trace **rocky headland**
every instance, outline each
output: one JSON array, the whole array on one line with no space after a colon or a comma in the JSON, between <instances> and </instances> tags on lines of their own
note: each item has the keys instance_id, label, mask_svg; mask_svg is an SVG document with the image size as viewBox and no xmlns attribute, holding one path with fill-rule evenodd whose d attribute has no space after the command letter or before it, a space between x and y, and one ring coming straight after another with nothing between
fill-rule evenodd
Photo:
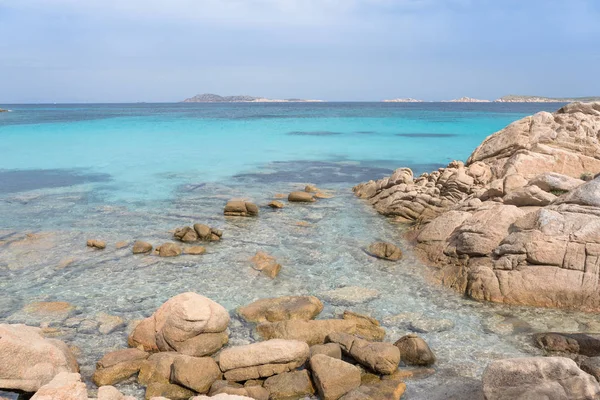
<instances>
[{"instance_id":1,"label":"rocky headland","mask_svg":"<svg viewBox=\"0 0 600 400\"><path fill-rule=\"evenodd\" d=\"M278 103L285 102L322 102L322 100L290 99L272 99L261 97L249 96L245 95L223 96L212 94L199 94L197 95L186 99L181 102L186 103L263 103L274 102Z\"/></svg>"},{"instance_id":2,"label":"rocky headland","mask_svg":"<svg viewBox=\"0 0 600 400\"><path fill-rule=\"evenodd\" d=\"M600 177L595 177L600 170L600 103L571 103L554 113L542 112L515 122L489 137L472 153L467 162L453 161L447 167L415 177L409 168L399 168L390 177L361 184L354 188L355 194L371 203L379 213L411 225L406 236L414 245L419 255L427 262L437 267L436 276L445 284L474 299L511 304L563 308L600 312Z\"/></svg>"},{"instance_id":3,"label":"rocky headland","mask_svg":"<svg viewBox=\"0 0 600 400\"><path fill-rule=\"evenodd\" d=\"M600 97L582 97L560 98L554 98L539 96L507 95L493 101L496 102L503 102L526 103L560 103L583 102L596 102L600 101Z\"/></svg>"}]
</instances>

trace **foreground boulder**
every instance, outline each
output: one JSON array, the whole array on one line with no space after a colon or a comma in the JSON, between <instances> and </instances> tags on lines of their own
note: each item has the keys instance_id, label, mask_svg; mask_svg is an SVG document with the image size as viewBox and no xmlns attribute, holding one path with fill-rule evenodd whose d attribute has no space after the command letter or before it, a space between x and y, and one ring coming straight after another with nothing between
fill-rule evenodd
<instances>
[{"instance_id":1,"label":"foreground boulder","mask_svg":"<svg viewBox=\"0 0 600 400\"><path fill-rule=\"evenodd\" d=\"M359 387L361 383L361 374L358 368L341 360L335 359L322 354L314 355L310 360L310 367L312 371L315 385L322 400L337 400L345 394Z\"/></svg>"},{"instance_id":2,"label":"foreground boulder","mask_svg":"<svg viewBox=\"0 0 600 400\"><path fill-rule=\"evenodd\" d=\"M440 267L437 275L441 282L475 299L521 305L569 308L595 312L600 311L600 293L597 289L600 271L596 266L600 251L600 177L585 183L580 177L595 176L600 170L600 142L597 137L600 126L600 103L572 103L553 113L541 112L516 122L487 138L471 155L466 163L454 161L444 168L415 178L408 168L397 169L390 177L358 185L354 189L356 195L367 200L382 214L413 225L415 229L407 231L406 236L415 245L417 254L429 263Z\"/></svg>"},{"instance_id":3,"label":"foreground boulder","mask_svg":"<svg viewBox=\"0 0 600 400\"><path fill-rule=\"evenodd\" d=\"M171 369L171 382L190 389L198 393L203 394L208 393L213 383L221 377L221 372L216 362L211 357L195 357L180 355L174 359Z\"/></svg>"},{"instance_id":4,"label":"foreground boulder","mask_svg":"<svg viewBox=\"0 0 600 400\"><path fill-rule=\"evenodd\" d=\"M595 357L600 356L600 334L572 333L539 333L533 335L534 344L538 347L550 353L565 353L578 354L589 357Z\"/></svg>"},{"instance_id":5,"label":"foreground boulder","mask_svg":"<svg viewBox=\"0 0 600 400\"><path fill-rule=\"evenodd\" d=\"M47 339L41 336L41 329L19 324L14 325L0 324L0 389L19 390L27 392L34 392L44 385L48 383L56 376L61 373L73 373L78 372L78 365L73 355L65 343L54 339Z\"/></svg>"},{"instance_id":6,"label":"foreground boulder","mask_svg":"<svg viewBox=\"0 0 600 400\"><path fill-rule=\"evenodd\" d=\"M297 319L302 320L310 320L315 318L323 309L323 304L319 299L313 296L284 296L284 297L260 299L246 306L240 307L237 313L248 322L274 322Z\"/></svg>"},{"instance_id":7,"label":"foreground boulder","mask_svg":"<svg viewBox=\"0 0 600 400\"><path fill-rule=\"evenodd\" d=\"M88 400L86 384L81 381L81 376L77 373L62 372L57 375L48 383L39 388L31 399L34 400Z\"/></svg>"},{"instance_id":8,"label":"foreground boulder","mask_svg":"<svg viewBox=\"0 0 600 400\"><path fill-rule=\"evenodd\" d=\"M260 381L255 385L243 385L239 383L222 380L214 382L210 389L208 395L212 398L219 395L227 395L247 397L257 400L269 400L269 392L264 388L258 385Z\"/></svg>"},{"instance_id":9,"label":"foreground boulder","mask_svg":"<svg viewBox=\"0 0 600 400\"><path fill-rule=\"evenodd\" d=\"M203 296L192 292L188 292L175 296L162 305L152 316L140 322L130 335L128 340L129 346L140 348L145 351L175 351L191 356L200 357L213 354L221 348L229 340L226 331L230 319L229 313L219 304Z\"/></svg>"},{"instance_id":10,"label":"foreground boulder","mask_svg":"<svg viewBox=\"0 0 600 400\"><path fill-rule=\"evenodd\" d=\"M340 345L345 354L347 354L363 365L380 374L384 374L389 375L396 371L400 362L401 354L399 348L389 343L371 342L364 340L348 334L336 332L329 335L328 338L329 341Z\"/></svg>"},{"instance_id":11,"label":"foreground boulder","mask_svg":"<svg viewBox=\"0 0 600 400\"><path fill-rule=\"evenodd\" d=\"M600 398L600 385L592 376L579 369L573 360L557 357L531 357L529 358L517 358L493 361L486 369L483 375L483 390L487 400L536 399L559 400L591 400Z\"/></svg>"},{"instance_id":12,"label":"foreground boulder","mask_svg":"<svg viewBox=\"0 0 600 400\"><path fill-rule=\"evenodd\" d=\"M225 379L232 381L243 381L268 377L274 375L294 370L305 363L309 356L309 348L307 344L303 342L292 340L281 340L275 339L243 346L231 347L224 350L220 353L219 360L219 365L224 374Z\"/></svg>"},{"instance_id":13,"label":"foreground boulder","mask_svg":"<svg viewBox=\"0 0 600 400\"><path fill-rule=\"evenodd\" d=\"M321 344L325 343L327 336L334 332L355 333L357 329L356 322L351 320L329 319L331 320L290 320L271 323L262 323L258 325L257 330L258 334L265 340L274 339L282 339L303 341L309 345Z\"/></svg>"},{"instance_id":14,"label":"foreground boulder","mask_svg":"<svg viewBox=\"0 0 600 400\"><path fill-rule=\"evenodd\" d=\"M255 203L248 202L241 200L231 200L227 202L224 211L224 216L232 216L253 217L258 216L259 212L258 208Z\"/></svg>"},{"instance_id":15,"label":"foreground boulder","mask_svg":"<svg viewBox=\"0 0 600 400\"><path fill-rule=\"evenodd\" d=\"M267 378L264 383L264 387L268 390L271 399L295 399L302 398L306 396L311 396L316 392L308 372L306 370L283 373Z\"/></svg>"}]
</instances>

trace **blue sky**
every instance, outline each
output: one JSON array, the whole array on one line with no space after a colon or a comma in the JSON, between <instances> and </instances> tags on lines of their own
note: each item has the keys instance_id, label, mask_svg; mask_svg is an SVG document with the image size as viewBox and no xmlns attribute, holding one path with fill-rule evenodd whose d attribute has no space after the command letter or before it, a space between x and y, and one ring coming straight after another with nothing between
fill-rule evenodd
<instances>
[{"instance_id":1,"label":"blue sky","mask_svg":"<svg viewBox=\"0 0 600 400\"><path fill-rule=\"evenodd\" d=\"M577 96L600 95L600 0L0 0L0 102L87 102L178 101L198 93L247 94L278 98L297 97L330 100L377 100L400 97L440 100L467 96L492 99L507 94L532 94L550 96Z\"/></svg>"}]
</instances>

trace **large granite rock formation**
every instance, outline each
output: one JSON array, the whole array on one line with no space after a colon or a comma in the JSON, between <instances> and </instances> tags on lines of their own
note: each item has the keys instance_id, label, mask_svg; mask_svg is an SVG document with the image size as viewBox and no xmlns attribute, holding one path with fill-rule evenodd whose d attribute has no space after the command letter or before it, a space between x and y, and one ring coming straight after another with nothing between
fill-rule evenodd
<instances>
[{"instance_id":1,"label":"large granite rock formation","mask_svg":"<svg viewBox=\"0 0 600 400\"><path fill-rule=\"evenodd\" d=\"M584 183L600 171L600 103L572 103L554 113L542 112L518 121L487 138L472 154L466 162L454 161L445 168L415 178L409 168L397 169L391 177L358 185L353 189L358 196L368 200L380 213L414 225L406 235L415 244L417 251L424 259L440 268L438 279L475 299L506 303L538 306L572 308L589 311L600 311L599 273L600 266L600 177Z\"/></svg>"}]
</instances>

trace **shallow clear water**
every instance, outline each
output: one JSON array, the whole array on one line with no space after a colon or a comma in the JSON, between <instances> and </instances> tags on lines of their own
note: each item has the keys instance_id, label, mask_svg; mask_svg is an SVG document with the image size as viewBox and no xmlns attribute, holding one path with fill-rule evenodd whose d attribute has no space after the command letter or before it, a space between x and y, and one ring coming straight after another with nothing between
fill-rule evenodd
<instances>
[{"instance_id":1,"label":"shallow clear water","mask_svg":"<svg viewBox=\"0 0 600 400\"><path fill-rule=\"evenodd\" d=\"M315 294L343 286L357 286L379 290L379 298L347 308L328 302L320 318L338 316L346 309L369 314L383 322L391 342L411 329L391 316L412 311L434 320L448 319L454 326L446 331L421 333L439 357L433 377L408 382L407 399L452 398L450 389L474 386L490 359L535 353L528 336L532 332L550 330L589 330L595 328L593 315L475 303L425 280L427 267L416 260L401 239L403 228L380 216L350 192L353 184L389 173L392 168L408 165L422 171L464 157L487 135L522 116L555 105L457 105L453 104L393 105L382 104L182 105L8 106L15 111L0 116L0 291L0 322L41 323L40 318L19 311L34 301L67 301L76 306L75 320L45 317L57 337L78 348L83 377L90 379L95 363L106 351L126 347L126 327L106 335L78 324L78 319L94 319L100 311L123 317L128 322L147 316L171 296L193 290L213 299L231 310L260 298L287 295ZM222 242L209 244L207 254L170 259L131 255L131 248L115 249L116 242L142 239L157 245L171 240L170 229L198 221L224 230ZM290 205L275 211L264 207L276 194L302 189L307 182L331 191L334 197L306 205ZM221 214L226 200L235 197L246 197L263 206L258 219L226 218ZM363 249L378 238L400 244L406 254L402 262L392 263L370 258ZM284 267L276 280L265 278L252 269L248 260L260 249L275 256ZM230 327L232 345L256 340L252 327L234 317ZM104 239L109 245L103 252L85 248L87 238ZM132 382L118 386L126 392L140 396L144 393Z\"/></svg>"}]
</instances>

